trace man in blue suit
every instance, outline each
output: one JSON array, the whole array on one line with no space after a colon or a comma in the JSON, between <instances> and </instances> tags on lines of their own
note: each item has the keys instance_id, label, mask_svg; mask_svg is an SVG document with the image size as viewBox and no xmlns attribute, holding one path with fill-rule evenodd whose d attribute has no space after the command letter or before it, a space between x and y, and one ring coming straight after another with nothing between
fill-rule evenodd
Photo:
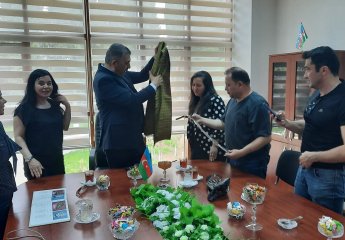
<instances>
[{"instance_id":1,"label":"man in blue suit","mask_svg":"<svg viewBox=\"0 0 345 240\"><path fill-rule=\"evenodd\" d=\"M101 131L100 142L100 147L104 150L109 168L127 168L139 162L145 148L145 145L142 133L144 128L144 110L142 104L155 94L156 89L160 86L163 81L162 76L153 76L150 71L152 67L154 59L152 58L146 66L139 72L129 72L131 58L130 57L131 53L129 49L123 45L115 43L111 45L107 51L105 58L105 64L99 64L98 69L94 78L93 86L95 94L97 106L99 110ZM152 82L139 92L134 88L134 84L143 82L148 80L149 78Z\"/></svg>"}]
</instances>

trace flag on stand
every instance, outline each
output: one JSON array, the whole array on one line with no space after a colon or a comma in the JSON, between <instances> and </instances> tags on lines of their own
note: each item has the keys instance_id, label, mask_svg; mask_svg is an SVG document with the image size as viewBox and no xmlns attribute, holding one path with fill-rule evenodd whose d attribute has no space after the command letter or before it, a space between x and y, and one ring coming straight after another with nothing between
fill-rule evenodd
<instances>
[{"instance_id":1,"label":"flag on stand","mask_svg":"<svg viewBox=\"0 0 345 240\"><path fill-rule=\"evenodd\" d=\"M303 45L308 38L308 36L306 32L302 23L301 21L300 26L300 27L296 43L296 48L298 49L302 49L303 47Z\"/></svg>"},{"instance_id":2,"label":"flag on stand","mask_svg":"<svg viewBox=\"0 0 345 240\"><path fill-rule=\"evenodd\" d=\"M147 146L146 146L145 150L141 158L141 160L138 168L141 175L144 180L147 180L152 174L152 162L151 155Z\"/></svg>"}]
</instances>

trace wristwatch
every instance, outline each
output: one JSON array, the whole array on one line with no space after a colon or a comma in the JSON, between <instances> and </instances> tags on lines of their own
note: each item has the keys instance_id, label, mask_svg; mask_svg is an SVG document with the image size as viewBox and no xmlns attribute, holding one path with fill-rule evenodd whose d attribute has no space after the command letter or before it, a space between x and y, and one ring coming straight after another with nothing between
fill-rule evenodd
<instances>
[{"instance_id":1,"label":"wristwatch","mask_svg":"<svg viewBox=\"0 0 345 240\"><path fill-rule=\"evenodd\" d=\"M24 160L27 164L28 163L34 158L32 154L30 157L26 158L24 158Z\"/></svg>"}]
</instances>

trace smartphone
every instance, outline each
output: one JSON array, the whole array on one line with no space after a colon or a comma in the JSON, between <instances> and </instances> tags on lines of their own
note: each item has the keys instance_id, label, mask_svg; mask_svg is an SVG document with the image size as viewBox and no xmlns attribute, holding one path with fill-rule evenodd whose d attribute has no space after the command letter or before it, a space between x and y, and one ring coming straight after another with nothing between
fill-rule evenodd
<instances>
[{"instance_id":1,"label":"smartphone","mask_svg":"<svg viewBox=\"0 0 345 240\"><path fill-rule=\"evenodd\" d=\"M266 109L267 110L272 114L277 121L281 121L281 116L279 115L270 108L267 104L263 103L263 104Z\"/></svg>"}]
</instances>

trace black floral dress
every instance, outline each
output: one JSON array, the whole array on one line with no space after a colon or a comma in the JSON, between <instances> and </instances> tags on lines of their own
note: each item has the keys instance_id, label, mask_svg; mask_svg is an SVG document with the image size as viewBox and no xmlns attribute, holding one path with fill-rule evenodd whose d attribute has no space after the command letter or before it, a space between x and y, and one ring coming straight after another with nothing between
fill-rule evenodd
<instances>
[{"instance_id":1,"label":"black floral dress","mask_svg":"<svg viewBox=\"0 0 345 240\"><path fill-rule=\"evenodd\" d=\"M190 119L187 127L187 136L191 151L191 159L209 159L210 149L212 145L212 141L207 138ZM211 97L207 107L203 108L202 112L197 113L206 118L215 119L219 119L223 115L225 110L225 106L223 100L217 95ZM224 146L224 130L218 130L214 129L201 125L204 131L205 130L213 139L217 140L220 144ZM218 155L216 160L225 160L224 154L226 154L218 147Z\"/></svg>"}]
</instances>

